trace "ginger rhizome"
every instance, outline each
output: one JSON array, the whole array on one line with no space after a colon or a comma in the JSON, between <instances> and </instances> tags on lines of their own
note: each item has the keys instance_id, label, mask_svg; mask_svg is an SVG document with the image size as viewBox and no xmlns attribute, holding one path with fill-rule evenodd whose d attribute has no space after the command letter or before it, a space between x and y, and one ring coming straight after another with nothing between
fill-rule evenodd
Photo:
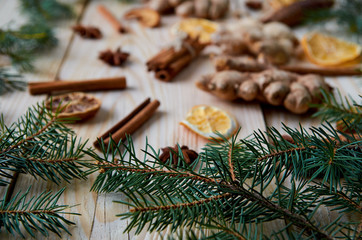
<instances>
[{"instance_id":1,"label":"ginger rhizome","mask_svg":"<svg viewBox=\"0 0 362 240\"><path fill-rule=\"evenodd\" d=\"M302 51L299 45L299 41L289 27L284 24L277 22L272 22L265 24L255 19L249 18L244 18L237 22L228 25L223 29L216 33L213 39L213 43L221 47L223 54L230 55L250 55L257 58L262 62L277 65L287 64L291 59L300 55Z\"/></svg>"},{"instance_id":2,"label":"ginger rhizome","mask_svg":"<svg viewBox=\"0 0 362 240\"><path fill-rule=\"evenodd\" d=\"M149 0L149 7L150 7L162 14L167 13L174 11L178 15L184 17L195 17L211 19L219 19L225 16L229 9L229 0Z\"/></svg>"},{"instance_id":3,"label":"ginger rhizome","mask_svg":"<svg viewBox=\"0 0 362 240\"><path fill-rule=\"evenodd\" d=\"M273 69L269 69L258 73L243 73L232 70L222 71L209 75L204 76L197 84L199 88L215 95L220 98L230 101L240 99L247 101L251 101L256 100L260 102L267 103L276 106L283 106L290 111L297 114L301 114L306 112L310 109L310 104L319 102L322 89L328 92L331 91L331 87L326 83L323 77L314 74L300 75L284 71Z\"/></svg>"}]
</instances>

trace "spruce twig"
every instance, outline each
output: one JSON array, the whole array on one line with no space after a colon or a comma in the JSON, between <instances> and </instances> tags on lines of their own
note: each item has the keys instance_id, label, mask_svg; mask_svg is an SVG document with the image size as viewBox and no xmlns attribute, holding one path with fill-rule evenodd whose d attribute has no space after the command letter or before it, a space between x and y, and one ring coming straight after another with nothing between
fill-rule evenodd
<instances>
[{"instance_id":1,"label":"spruce twig","mask_svg":"<svg viewBox=\"0 0 362 240\"><path fill-rule=\"evenodd\" d=\"M323 91L322 100L320 104L318 104L312 106L318 108L318 111L312 116L317 117L321 117L325 121L333 122L338 123L344 123L345 127L344 131L345 130L349 130L350 133L354 131L358 132L362 132L362 105L353 100L349 100L348 98L343 98L339 91L336 96L329 94ZM362 96L360 96L360 100L362 100Z\"/></svg>"},{"instance_id":2,"label":"spruce twig","mask_svg":"<svg viewBox=\"0 0 362 240\"><path fill-rule=\"evenodd\" d=\"M23 12L29 15L32 20L37 21L56 21L69 18L75 15L70 5L67 5L56 0L21 0L21 7Z\"/></svg>"},{"instance_id":3,"label":"spruce twig","mask_svg":"<svg viewBox=\"0 0 362 240\"><path fill-rule=\"evenodd\" d=\"M74 223L61 216L65 214L77 215L81 214L66 212L64 211L72 207L71 206L65 205L59 205L58 202L65 189L64 188L54 194L51 192L43 192L37 197L30 197L29 194L30 188L23 194L17 193L10 201L0 200L0 221L4 229L8 232L12 234L18 233L21 237L25 238L24 230L29 233L33 237L35 237L35 232L39 232L44 236L48 236L50 232L54 232L60 237L61 231L65 231L70 234L65 225L74 225Z\"/></svg>"},{"instance_id":4,"label":"spruce twig","mask_svg":"<svg viewBox=\"0 0 362 240\"><path fill-rule=\"evenodd\" d=\"M325 10L321 10L311 11L308 16L307 21L312 22L317 22L334 19L338 22L337 23L343 26L348 30L353 33L355 33L360 36L362 35L362 17L360 13L362 8L362 2L359 0L342 0L337 3L335 8Z\"/></svg>"},{"instance_id":5,"label":"spruce twig","mask_svg":"<svg viewBox=\"0 0 362 240\"><path fill-rule=\"evenodd\" d=\"M331 211L359 213L359 195L351 192L361 192L362 187L358 180L361 174L362 160L361 148L352 147L362 142L355 138L351 143L338 139L338 134L329 124L320 128L312 128L309 135L305 129L292 129L285 126L284 130L293 138L294 143L286 141L280 132L272 128L266 133L255 133L253 138L238 142L235 138L224 143L217 142L206 147L201 155L200 169L197 171L183 164L173 167L160 162L155 150L148 145L146 153L151 159L146 158L142 160L136 157L131 139L123 146L126 152L121 152L119 145L103 149L103 156L99 156L92 151L86 153L98 161L96 168L101 171L92 188L98 192L123 192L131 202L116 201L131 206L130 212L117 215L123 218L129 218L130 222L126 230L136 229L136 234L146 227L151 231L160 231L170 225L173 232L182 226L189 228L197 226L220 230L224 234L238 239L256 237L256 232L249 232L230 226L234 224L245 226L266 223L276 219L286 219L287 226L272 235L277 236L285 233L295 237L305 237L313 239L332 239L347 232L353 235L357 230L355 222L346 222L341 218L331 223L318 224L313 217L319 206L329 206L333 203L339 206ZM276 182L276 188L272 193L266 189ZM350 189L342 185L342 177ZM320 182L319 186L313 186L314 181ZM118 153L121 159L115 158ZM272 139L271 143L266 139ZM287 187L289 181L291 186Z\"/></svg>"},{"instance_id":6,"label":"spruce twig","mask_svg":"<svg viewBox=\"0 0 362 240\"><path fill-rule=\"evenodd\" d=\"M27 84L26 83L19 74L10 72L5 68L0 67L0 95L4 94L7 92L9 92L17 90L22 91L26 88Z\"/></svg>"},{"instance_id":7,"label":"spruce twig","mask_svg":"<svg viewBox=\"0 0 362 240\"><path fill-rule=\"evenodd\" d=\"M37 22L36 23L26 24L22 26L17 30L9 30L0 29L0 54L8 56L10 58L13 65L21 70L28 71L33 69L33 64L32 66L31 59L33 58L33 54L42 50L47 49L56 45L57 41L51 29L43 23Z\"/></svg>"},{"instance_id":8,"label":"spruce twig","mask_svg":"<svg viewBox=\"0 0 362 240\"><path fill-rule=\"evenodd\" d=\"M88 171L83 169L88 169L92 164L88 161L82 160L86 142L82 143L74 136L72 131L63 124L68 121L57 119L58 112L54 113L47 109L43 103L28 109L26 114L15 123L8 127L4 124L3 119L0 123L0 176L9 177L7 171L13 171L30 174L36 177L40 177L58 183L62 180L68 181L74 178L86 178Z\"/></svg>"}]
</instances>

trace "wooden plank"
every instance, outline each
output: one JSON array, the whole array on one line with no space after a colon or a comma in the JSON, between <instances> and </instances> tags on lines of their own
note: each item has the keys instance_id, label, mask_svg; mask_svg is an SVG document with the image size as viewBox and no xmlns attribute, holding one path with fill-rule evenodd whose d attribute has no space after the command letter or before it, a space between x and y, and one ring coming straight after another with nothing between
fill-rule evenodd
<instances>
[{"instance_id":1,"label":"wooden plank","mask_svg":"<svg viewBox=\"0 0 362 240\"><path fill-rule=\"evenodd\" d=\"M103 4L119 18L128 9L135 5L123 5L115 1L91 1L84 13L82 24L99 26L104 36L102 40L86 40L75 36L74 40L59 74L59 79L74 79L79 80L93 78L120 76L127 76L128 89L122 91L104 92L93 93L102 100L101 112L88 122L81 125L74 125L77 135L94 140L126 115L147 97L160 100L161 104L158 112L143 126L133 135L134 144L140 157L143 157L140 149L145 147L147 137L150 144L156 149L175 144L186 145L199 151L207 141L179 125L180 121L184 119L189 109L198 104L205 104L217 106L233 113L242 127L240 136L247 136L253 130L258 128L265 129L265 125L261 111L258 104L248 104L242 105L234 103L224 102L196 88L194 83L201 75L215 71L207 57L202 57L194 62L170 83L161 82L155 79L151 74L146 72L145 62L173 39L168 28L180 19L176 17L165 17L162 21L162 28L154 29L144 28L135 22L125 23L131 30L130 34L119 35L97 11L98 4ZM125 200L124 196L117 194L100 194L95 203L93 199L88 200L89 208L95 207L95 211L90 239L125 239L126 237L135 238L157 239L157 235L144 232L139 236L132 234L122 234L128 222L117 219L114 214L128 211L128 207L113 203L114 200ZM108 48L113 50L121 46L124 51L131 53L129 61L124 68L110 67L97 59L99 52ZM92 181L84 183L88 188L82 188L87 195ZM81 225L90 220L80 217Z\"/></svg>"},{"instance_id":2,"label":"wooden plank","mask_svg":"<svg viewBox=\"0 0 362 240\"><path fill-rule=\"evenodd\" d=\"M72 38L73 34L70 26L74 24L77 18L68 21L64 21L54 28L54 33L59 40L59 44L55 49L39 54L34 61L36 72L24 74L26 81L44 81L55 80L61 64L69 44ZM31 96L26 92L16 92L12 93L8 93L0 97L0 113L4 115L5 124L10 124L15 121L24 114L28 107L37 103L45 99L45 96ZM7 27L15 28L27 22L27 18L19 11L20 1L6 0L1 2L0 15L0 28ZM20 174L14 192L22 191L24 193L29 186L33 185L29 195L38 195L43 191L49 190L56 191L60 189L63 185L56 186L55 184L49 183L26 175ZM64 202L66 204L73 205L82 201L87 199L78 199L85 196L76 196L76 189L68 188L60 203ZM73 6L76 16L79 16L86 1L84 0L75 2L70 0L67 0L62 2L68 2ZM13 236L2 231L0 234L0 239L14 239L19 237ZM52 234L48 239L59 239L56 235ZM0 195L2 197L6 188L0 189ZM36 238L41 238L41 235L36 235ZM74 217L68 218L72 220Z\"/></svg>"},{"instance_id":3,"label":"wooden plank","mask_svg":"<svg viewBox=\"0 0 362 240\"><path fill-rule=\"evenodd\" d=\"M76 36L68 51L66 50L72 35L69 28L70 22L65 23L56 30L57 37L61 38L59 47L50 53L42 56L35 61L40 72L28 75L28 79L40 81L56 79L82 79L118 76L123 75L127 77L129 88L123 91L105 92L94 93L103 101L101 110L95 117L86 123L71 125L79 136L85 139L89 138L91 143L95 138L108 129L122 118L147 97L160 100L161 104L160 110L142 127L133 136L135 146L138 150L138 154L142 154L140 149L145 147L146 135L151 145L157 149L177 143L199 150L203 147L206 141L182 127L178 124L185 116L188 110L195 105L206 104L217 106L233 113L242 127L240 137L244 137L258 129L265 130L265 125L262 113L258 104L241 104L225 102L197 89L194 84L199 76L214 71L211 65L206 57L200 58L178 76L174 82L166 83L155 80L153 76L146 72L145 62L171 40L169 27L180 19L176 17L163 17L163 28L155 29L146 29L134 22L127 25L132 29L130 34L122 35L116 34L111 27L96 11L97 5L101 3L105 5L119 18L128 9L135 5L125 5L113 0L107 1L93 1L89 3L81 22L86 25L95 25L100 27L104 35L103 40L85 40ZM34 183L31 193L35 195L44 190L55 190L66 185L67 189L61 201L70 205L81 203L72 210L81 213L82 217L70 217L69 219L76 222L76 226L69 228L73 236L63 235L63 239L159 239L158 235L144 231L138 236L123 233L128 221L120 221L114 214L129 211L127 207L114 203L113 200L126 200L121 194L97 194L88 192L96 176L96 173L87 181L73 181L69 184L62 183L60 187L48 182L35 180L29 176L20 176L16 190L25 190L30 183ZM24 113L27 107L45 97L32 97L25 93L13 93L1 97L0 111L5 113L5 122L11 123ZM290 126L298 127L298 122L302 122L305 127L319 124L319 120L311 119L307 116L296 116L276 109L266 108L264 110L268 125L281 129L281 121ZM119 46L131 53L130 62L123 68L109 67L97 59L99 51L109 48L115 49ZM16 11L17 1L7 0L0 10L0 25L6 24L5 20L10 19L11 12L18 22L24 21ZM342 93L350 92L355 96L362 87L356 80L344 79L328 80L335 86L342 90ZM276 229L283 223L279 221L268 224L267 229ZM242 2L233 1L234 9L244 7ZM4 233L0 233L0 239L15 239ZM47 239L59 239L54 234ZM329 212L324 210L321 219ZM82 3L77 3L76 8L81 8ZM169 233L168 229L162 233ZM59 67L64 59L64 64Z\"/></svg>"}]
</instances>

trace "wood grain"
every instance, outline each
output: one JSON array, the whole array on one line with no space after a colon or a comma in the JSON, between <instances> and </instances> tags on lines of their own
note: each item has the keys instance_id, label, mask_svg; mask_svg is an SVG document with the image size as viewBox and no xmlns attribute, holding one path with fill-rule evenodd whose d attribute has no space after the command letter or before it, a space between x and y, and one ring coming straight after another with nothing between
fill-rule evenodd
<instances>
[{"instance_id":1,"label":"wood grain","mask_svg":"<svg viewBox=\"0 0 362 240\"><path fill-rule=\"evenodd\" d=\"M102 107L95 117L84 123L68 125L83 139L89 139L89 148L95 139L125 116L147 97L160 100L161 106L154 116L132 135L139 157L144 157L141 149L145 147L147 137L150 144L156 149L178 143L199 151L208 142L178 124L194 105L205 104L216 106L226 110L235 116L242 128L239 137L245 137L258 129L265 130L267 125L281 129L281 121L290 126L298 126L299 121L306 126L319 126L319 119L311 119L307 116L296 116L279 109L263 107L263 112L259 105L254 103L233 103L222 101L196 88L195 83L201 75L214 72L213 67L206 56L200 57L181 73L170 83L158 81L146 69L145 62L173 39L168 28L180 19L170 16L162 18L162 28L151 29L145 28L136 22L124 22L130 33L119 35L97 11L97 5L104 4L119 20L124 13L136 4L123 4L115 0L93 0L86 4L80 0L74 5L81 24L98 26L103 34L102 40L88 40L73 35L70 28L77 20L68 21L57 27L55 31L60 41L56 49L38 57L35 62L38 72L26 75L27 79L33 81L44 81L69 79L78 80L126 76L128 89L120 91L103 91L94 93L102 102ZM122 233L127 225L127 220L121 220L114 215L128 211L128 207L112 202L116 200L128 200L121 194L97 194L89 191L95 179L97 172L86 181L76 180L68 184L64 183L57 185L25 175L19 177L15 191L24 191L32 184L31 194L36 195L45 190L55 191L63 186L67 188L60 202L68 205L81 204L71 210L83 215L68 218L77 224L69 229L72 236L63 234L63 239L159 239L158 234L145 231L135 237L134 232ZM0 112L4 114L5 121L8 125L22 115L29 106L43 100L45 96L32 97L26 92L21 93L17 92L0 96ZM113 50L119 47L132 55L123 68L108 66L98 59L99 52L109 48ZM0 10L0 27L5 26L10 19L14 19L17 24L25 21L24 17L18 13L18 1L10 0L3 0ZM357 80L344 79L330 79L331 84L341 90L342 94L351 93L356 96L362 87ZM236 8L244 8L242 0L231 2ZM16 239L18 238L2 232L0 239ZM282 222L273 222L266 227L275 230ZM51 234L47 239L59 239L56 235ZM162 234L169 233L167 228ZM43 238L37 234L36 239ZM0 195L5 191L0 189Z\"/></svg>"}]
</instances>

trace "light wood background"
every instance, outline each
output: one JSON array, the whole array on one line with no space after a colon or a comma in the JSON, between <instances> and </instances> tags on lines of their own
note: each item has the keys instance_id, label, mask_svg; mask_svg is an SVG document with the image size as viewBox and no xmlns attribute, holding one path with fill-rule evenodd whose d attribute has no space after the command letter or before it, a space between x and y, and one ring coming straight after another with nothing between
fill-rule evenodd
<instances>
[{"instance_id":1,"label":"light wood background","mask_svg":"<svg viewBox=\"0 0 362 240\"><path fill-rule=\"evenodd\" d=\"M204 74L214 72L209 60L205 55L196 60L170 83L160 82L146 71L145 62L173 39L168 28L180 19L173 16L163 17L161 28L153 29L144 28L135 22L127 22L127 26L132 30L130 34L120 35L98 14L96 8L101 3L105 5L119 18L129 9L137 5L133 3L122 3L116 0L68 0L75 8L76 18L55 25L55 33L59 40L59 46L36 57L35 63L37 72L25 74L28 81L77 80L119 76L126 76L128 89L120 91L94 92L96 96L102 100L102 107L94 118L84 123L71 125L78 136L85 140L90 139L89 146L97 137L116 123L147 97L160 100L161 105L156 114L133 135L134 143L141 157L141 149L145 147L146 137L155 149L176 144L187 145L192 149L201 150L206 141L178 125L192 106L199 104L214 105L230 112L235 116L242 127L239 137L245 137L258 129L265 130L268 125L281 129L282 122L291 127L299 127L299 122L305 127L320 125L320 119L312 119L309 115L301 116L292 115L284 110L252 103L248 104L239 104L222 101L196 88L194 83ZM33 178L26 175L20 175L14 191L24 191L32 184L31 194L36 195L45 190L55 191L65 186L67 188L61 200L62 203L70 205L80 204L71 210L83 215L68 218L77 224L69 229L73 236L63 234L63 239L159 239L158 234L145 232L135 237L133 233L123 233L128 221L122 221L114 215L128 211L128 207L112 202L125 197L120 194L97 194L89 191L96 175L85 181L73 181L69 184L63 183L58 186L52 183ZM29 106L45 99L46 96L31 96L26 92L14 92L0 96L0 113L4 115L5 123L10 124L23 114ZM28 20L20 13L18 0L0 0L0 28L7 27L15 28ZM113 50L120 47L132 55L123 68L109 66L97 59L99 52L108 48ZM361 78L329 78L328 82L334 87L340 90L343 95L350 94L353 98L361 94ZM103 33L102 40L87 40L73 34L70 27L77 22L99 27ZM332 217L326 209L319 214L322 221L328 221ZM232 0L233 9L243 9L243 1ZM16 239L20 236L13 236L0 232L0 239ZM295 32L300 36L309 29L301 28ZM55 235L51 234L47 239L60 239ZM277 223L273 223L269 227L275 229ZM0 193L4 195L5 189L0 189ZM36 239L43 239L40 234Z\"/></svg>"}]
</instances>

